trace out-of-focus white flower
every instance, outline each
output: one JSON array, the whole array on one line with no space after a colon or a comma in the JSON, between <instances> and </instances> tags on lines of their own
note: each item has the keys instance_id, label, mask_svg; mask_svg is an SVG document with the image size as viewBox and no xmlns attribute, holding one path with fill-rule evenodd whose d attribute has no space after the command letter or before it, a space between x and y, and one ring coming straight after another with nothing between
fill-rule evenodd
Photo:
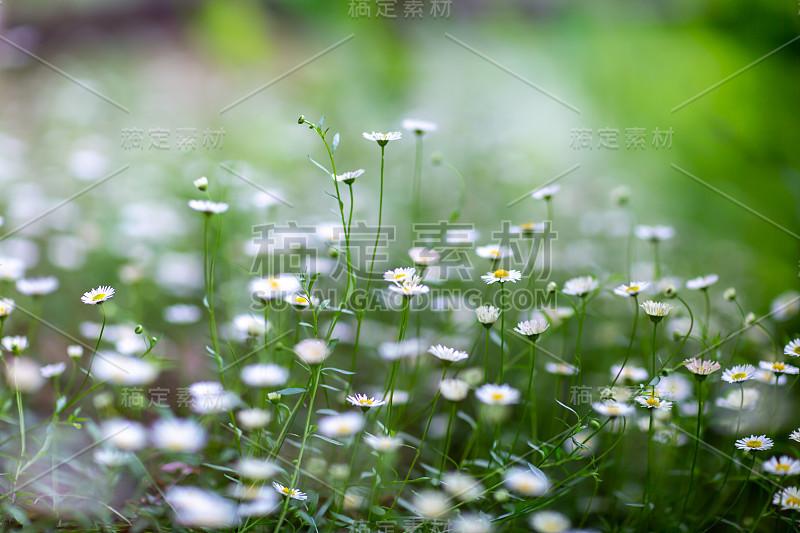
<instances>
[{"instance_id":1,"label":"out-of-focus white flower","mask_svg":"<svg viewBox=\"0 0 800 533\"><path fill-rule=\"evenodd\" d=\"M289 294L297 292L302 288L295 276L288 274L282 274L280 275L255 279L250 282L249 287L249 291L256 297L262 300L271 300L281 298Z\"/></svg>"},{"instance_id":2,"label":"out-of-focus white flower","mask_svg":"<svg viewBox=\"0 0 800 533\"><path fill-rule=\"evenodd\" d=\"M17 354L19 354L28 348L29 345L27 337L23 336L7 336L0 339L0 343L5 350Z\"/></svg>"},{"instance_id":3,"label":"out-of-focus white flower","mask_svg":"<svg viewBox=\"0 0 800 533\"><path fill-rule=\"evenodd\" d=\"M776 492L773 497L772 501L773 505L780 505L782 510L791 510L800 511L800 489L796 486L791 486Z\"/></svg>"},{"instance_id":4,"label":"out-of-focus white flower","mask_svg":"<svg viewBox=\"0 0 800 533\"><path fill-rule=\"evenodd\" d=\"M477 389L475 395L478 400L487 405L509 405L518 403L520 396L519 391L506 384L499 385L493 384L485 384Z\"/></svg>"},{"instance_id":5,"label":"out-of-focus white flower","mask_svg":"<svg viewBox=\"0 0 800 533\"><path fill-rule=\"evenodd\" d=\"M328 357L329 353L328 347L325 342L319 339L310 338L301 340L294 348L294 351L299 358L309 365L315 365L320 364Z\"/></svg>"},{"instance_id":6,"label":"out-of-focus white flower","mask_svg":"<svg viewBox=\"0 0 800 533\"><path fill-rule=\"evenodd\" d=\"M779 458L773 457L763 463L762 466L763 470L773 475L784 476L795 475L800 474L800 460L791 457L786 455L784 455Z\"/></svg>"},{"instance_id":7,"label":"out-of-focus white flower","mask_svg":"<svg viewBox=\"0 0 800 533\"><path fill-rule=\"evenodd\" d=\"M174 452L195 453L202 449L206 444L207 439L206 432L203 427L191 419L165 418L157 421L151 429L150 436L151 441L156 448Z\"/></svg>"},{"instance_id":8,"label":"out-of-focus white flower","mask_svg":"<svg viewBox=\"0 0 800 533\"><path fill-rule=\"evenodd\" d=\"M69 345L66 350L68 357L74 359L78 359L82 357L83 353L83 347L79 345Z\"/></svg>"},{"instance_id":9,"label":"out-of-focus white flower","mask_svg":"<svg viewBox=\"0 0 800 533\"><path fill-rule=\"evenodd\" d=\"M546 186L540 188L531 193L531 197L534 199L543 199L548 200L560 191L562 185L558 184L555 184Z\"/></svg>"},{"instance_id":10,"label":"out-of-focus white flower","mask_svg":"<svg viewBox=\"0 0 800 533\"><path fill-rule=\"evenodd\" d=\"M686 284L686 288L692 290L704 290L717 282L719 278L716 274L710 274L705 276L701 276L687 281Z\"/></svg>"},{"instance_id":11,"label":"out-of-focus white flower","mask_svg":"<svg viewBox=\"0 0 800 533\"><path fill-rule=\"evenodd\" d=\"M434 264L439 261L440 257L439 253L428 248L422 247L416 247L410 249L408 253L414 264L422 266L429 266Z\"/></svg>"},{"instance_id":12,"label":"out-of-focus white flower","mask_svg":"<svg viewBox=\"0 0 800 533\"><path fill-rule=\"evenodd\" d=\"M365 438L365 442L374 450L380 453L390 453L396 451L402 444L402 439L388 435L368 435Z\"/></svg>"},{"instance_id":13,"label":"out-of-focus white flower","mask_svg":"<svg viewBox=\"0 0 800 533\"><path fill-rule=\"evenodd\" d=\"M800 370L799 368L782 362L774 361L759 361L759 368L777 374L781 373L790 374L798 374Z\"/></svg>"},{"instance_id":14,"label":"out-of-focus white flower","mask_svg":"<svg viewBox=\"0 0 800 533\"><path fill-rule=\"evenodd\" d=\"M223 202L215 202L208 200L203 200L193 199L188 202L189 207L194 210L200 212L207 214L220 214L224 213L229 209L229 205Z\"/></svg>"},{"instance_id":15,"label":"out-of-focus white flower","mask_svg":"<svg viewBox=\"0 0 800 533\"><path fill-rule=\"evenodd\" d=\"M619 375L620 378L635 382L641 382L647 380L649 376L648 371L643 368L630 365L626 365L623 369L620 365L613 365L610 370L613 379L614 378Z\"/></svg>"},{"instance_id":16,"label":"out-of-focus white flower","mask_svg":"<svg viewBox=\"0 0 800 533\"><path fill-rule=\"evenodd\" d=\"M549 485L547 478L542 474L528 469L518 468L512 468L504 473L504 482L507 488L512 491L521 495L529 497L537 497L546 493Z\"/></svg>"},{"instance_id":17,"label":"out-of-focus white flower","mask_svg":"<svg viewBox=\"0 0 800 533\"><path fill-rule=\"evenodd\" d=\"M631 281L628 285L624 284L620 285L614 289L614 293L619 296L626 297L630 297L637 296L641 292L647 289L649 285L649 282L643 281Z\"/></svg>"},{"instance_id":18,"label":"out-of-focus white flower","mask_svg":"<svg viewBox=\"0 0 800 533\"><path fill-rule=\"evenodd\" d=\"M250 409L244 409L237 412L236 417L239 423L246 429L251 429L249 430L264 428L272 419L271 412L256 408L252 408Z\"/></svg>"},{"instance_id":19,"label":"out-of-focus white flower","mask_svg":"<svg viewBox=\"0 0 800 533\"><path fill-rule=\"evenodd\" d=\"M200 308L194 305L182 304L176 304L165 308L164 307L163 314L164 320L172 324L189 324L197 322L201 317L201 312Z\"/></svg>"},{"instance_id":20,"label":"out-of-focus white flower","mask_svg":"<svg viewBox=\"0 0 800 533\"><path fill-rule=\"evenodd\" d=\"M321 418L318 423L319 431L324 435L332 438L343 437L347 437L355 434L359 432L363 426L364 422L364 417L358 412L354 411L335 415L326 416Z\"/></svg>"},{"instance_id":21,"label":"out-of-focus white flower","mask_svg":"<svg viewBox=\"0 0 800 533\"><path fill-rule=\"evenodd\" d=\"M41 374L39 365L36 362L24 357L15 357L7 364L6 375L6 381L10 387L23 393L32 393L37 391L44 385L45 381Z\"/></svg>"},{"instance_id":22,"label":"out-of-focus white flower","mask_svg":"<svg viewBox=\"0 0 800 533\"><path fill-rule=\"evenodd\" d=\"M269 461L250 457L248 458L240 458L236 463L234 469L243 477L252 480L264 480L273 476L278 470L275 464Z\"/></svg>"},{"instance_id":23,"label":"out-of-focus white flower","mask_svg":"<svg viewBox=\"0 0 800 533\"><path fill-rule=\"evenodd\" d=\"M49 378L59 376L66 370L66 362L61 362L43 366L40 370L42 377Z\"/></svg>"},{"instance_id":24,"label":"out-of-focus white flower","mask_svg":"<svg viewBox=\"0 0 800 533\"><path fill-rule=\"evenodd\" d=\"M9 316L13 312L15 308L15 304L13 300L5 298L0 298L0 318L4 318Z\"/></svg>"},{"instance_id":25,"label":"out-of-focus white flower","mask_svg":"<svg viewBox=\"0 0 800 533\"><path fill-rule=\"evenodd\" d=\"M107 420L101 423L100 427L103 440L122 450L131 451L136 451L145 447L147 443L147 435L145 430L142 425L137 422L118 418Z\"/></svg>"},{"instance_id":26,"label":"out-of-focus white flower","mask_svg":"<svg viewBox=\"0 0 800 533\"><path fill-rule=\"evenodd\" d=\"M786 321L800 313L800 294L796 291L787 291L777 296L770 304L770 316L777 321Z\"/></svg>"},{"instance_id":27,"label":"out-of-focus white flower","mask_svg":"<svg viewBox=\"0 0 800 533\"><path fill-rule=\"evenodd\" d=\"M95 355L91 368L91 373L97 380L111 383L117 385L123 385L132 386L148 384L155 380L158 375L158 369L151 363L141 358L122 355L111 352L101 351Z\"/></svg>"},{"instance_id":28,"label":"out-of-focus white flower","mask_svg":"<svg viewBox=\"0 0 800 533\"><path fill-rule=\"evenodd\" d=\"M186 526L202 528L229 528L236 524L238 520L236 505L232 502L210 491L196 487L171 487L166 491L165 496L170 505L175 511L175 521L179 524Z\"/></svg>"},{"instance_id":29,"label":"out-of-focus white flower","mask_svg":"<svg viewBox=\"0 0 800 533\"><path fill-rule=\"evenodd\" d=\"M463 513L452 521L452 533L491 533L494 531L490 518L484 515L473 513Z\"/></svg>"},{"instance_id":30,"label":"out-of-focus white flower","mask_svg":"<svg viewBox=\"0 0 800 533\"><path fill-rule=\"evenodd\" d=\"M379 133L374 131L370 133L365 132L362 134L365 139L375 141L381 146L385 146L390 141L398 140L402 138L402 134L398 131L386 133Z\"/></svg>"},{"instance_id":31,"label":"out-of-focus white flower","mask_svg":"<svg viewBox=\"0 0 800 533\"><path fill-rule=\"evenodd\" d=\"M9 281L16 281L24 276L25 264L22 260L15 258L2 257L0 260L0 280Z\"/></svg>"},{"instance_id":32,"label":"out-of-focus white flower","mask_svg":"<svg viewBox=\"0 0 800 533\"><path fill-rule=\"evenodd\" d=\"M595 290L599 287L598 281L591 276L583 276L581 277L573 278L565 282L562 292L566 294L582 297Z\"/></svg>"},{"instance_id":33,"label":"out-of-focus white flower","mask_svg":"<svg viewBox=\"0 0 800 533\"><path fill-rule=\"evenodd\" d=\"M531 527L538 533L563 533L569 530L571 524L569 519L561 513L556 511L548 511L547 510L537 512L531 515L530 520Z\"/></svg>"},{"instance_id":34,"label":"out-of-focus white flower","mask_svg":"<svg viewBox=\"0 0 800 533\"><path fill-rule=\"evenodd\" d=\"M634 409L630 405L614 401L605 401L603 402L596 402L592 404L592 408L599 413L610 418L629 416L633 413Z\"/></svg>"},{"instance_id":35,"label":"out-of-focus white flower","mask_svg":"<svg viewBox=\"0 0 800 533\"><path fill-rule=\"evenodd\" d=\"M193 185L198 189L202 191L206 191L208 186L209 181L207 177L203 176L193 181Z\"/></svg>"},{"instance_id":36,"label":"out-of-focus white flower","mask_svg":"<svg viewBox=\"0 0 800 533\"><path fill-rule=\"evenodd\" d=\"M760 396L759 391L753 388L744 388L742 392L739 388L729 391L724 397L716 397L715 404L719 407L732 410L740 410L738 409L749 410L754 409L758 403Z\"/></svg>"},{"instance_id":37,"label":"out-of-focus white flower","mask_svg":"<svg viewBox=\"0 0 800 533\"><path fill-rule=\"evenodd\" d=\"M378 347L378 352L380 357L385 360L390 361L403 358L417 356L421 354L424 350L425 346L419 339L407 339L400 342L383 342Z\"/></svg>"},{"instance_id":38,"label":"out-of-focus white flower","mask_svg":"<svg viewBox=\"0 0 800 533\"><path fill-rule=\"evenodd\" d=\"M458 500L465 502L474 500L480 497L483 491L483 485L470 475L458 472L445 473L442 477L442 484L444 488L450 495Z\"/></svg>"},{"instance_id":39,"label":"out-of-focus white flower","mask_svg":"<svg viewBox=\"0 0 800 533\"><path fill-rule=\"evenodd\" d=\"M49 294L58 289L59 285L58 279L52 276L47 276L47 277L19 279L16 283L16 287L19 292L26 295L37 296Z\"/></svg>"},{"instance_id":40,"label":"out-of-focus white flower","mask_svg":"<svg viewBox=\"0 0 800 533\"><path fill-rule=\"evenodd\" d=\"M679 402L688 399L692 393L692 384L687 378L680 374L674 373L660 379L655 388L657 394L670 400Z\"/></svg>"},{"instance_id":41,"label":"out-of-focus white flower","mask_svg":"<svg viewBox=\"0 0 800 533\"><path fill-rule=\"evenodd\" d=\"M428 121L413 119L406 119L402 121L402 127L407 130L411 131L419 135L430 132L436 131L437 127L435 123Z\"/></svg>"},{"instance_id":42,"label":"out-of-focus white flower","mask_svg":"<svg viewBox=\"0 0 800 533\"><path fill-rule=\"evenodd\" d=\"M289 371L285 368L273 363L267 364L254 364L243 367L240 374L242 381L247 385L253 387L276 387L284 385L287 381L289 376Z\"/></svg>"},{"instance_id":43,"label":"out-of-focus white flower","mask_svg":"<svg viewBox=\"0 0 800 533\"><path fill-rule=\"evenodd\" d=\"M445 379L440 382L439 389L443 397L449 401L455 402L464 400L467 396L469 391L469 385L467 382L457 378Z\"/></svg>"},{"instance_id":44,"label":"out-of-focus white flower","mask_svg":"<svg viewBox=\"0 0 800 533\"><path fill-rule=\"evenodd\" d=\"M549 373L557 375L575 375L578 373L578 369L573 365L566 363L547 362L545 365L545 370Z\"/></svg>"},{"instance_id":45,"label":"out-of-focus white flower","mask_svg":"<svg viewBox=\"0 0 800 533\"><path fill-rule=\"evenodd\" d=\"M635 227L635 233L638 238L644 240L648 240L654 242L664 241L670 239L674 236L675 232L673 227L660 225L654 226L640 225Z\"/></svg>"},{"instance_id":46,"label":"out-of-focus white flower","mask_svg":"<svg viewBox=\"0 0 800 533\"><path fill-rule=\"evenodd\" d=\"M432 490L423 490L416 494L412 501L412 506L417 515L430 519L439 519L444 517L449 513L453 505L449 502L449 498L441 492Z\"/></svg>"},{"instance_id":47,"label":"out-of-focus white flower","mask_svg":"<svg viewBox=\"0 0 800 533\"><path fill-rule=\"evenodd\" d=\"M784 354L795 357L800 357L800 339L796 339L789 342L784 348ZM13 301L12 304L13 307Z\"/></svg>"},{"instance_id":48,"label":"out-of-focus white flower","mask_svg":"<svg viewBox=\"0 0 800 533\"><path fill-rule=\"evenodd\" d=\"M125 464L129 462L133 459L133 455L129 452L119 450L112 448L99 448L93 453L94 461L98 464L108 467L117 467Z\"/></svg>"},{"instance_id":49,"label":"out-of-focus white flower","mask_svg":"<svg viewBox=\"0 0 800 533\"><path fill-rule=\"evenodd\" d=\"M485 246L477 247L476 252L479 257L488 259L495 261L509 256L512 253L509 247L497 245L487 245Z\"/></svg>"},{"instance_id":50,"label":"out-of-focus white flower","mask_svg":"<svg viewBox=\"0 0 800 533\"><path fill-rule=\"evenodd\" d=\"M233 326L235 330L245 337L254 338L263 337L268 326L263 317L257 317L247 314L237 315L233 320Z\"/></svg>"},{"instance_id":51,"label":"out-of-focus white flower","mask_svg":"<svg viewBox=\"0 0 800 533\"><path fill-rule=\"evenodd\" d=\"M230 411L239 404L239 399L234 393L224 390L221 384L217 382L207 381L193 383L189 388L189 392L192 400L190 405L193 411L200 414L212 414Z\"/></svg>"},{"instance_id":52,"label":"out-of-focus white flower","mask_svg":"<svg viewBox=\"0 0 800 533\"><path fill-rule=\"evenodd\" d=\"M415 275L399 284L394 284L389 286L389 290L402 295L406 297L410 297L418 295L427 294L430 289L428 286L422 284L422 279L418 276Z\"/></svg>"}]
</instances>

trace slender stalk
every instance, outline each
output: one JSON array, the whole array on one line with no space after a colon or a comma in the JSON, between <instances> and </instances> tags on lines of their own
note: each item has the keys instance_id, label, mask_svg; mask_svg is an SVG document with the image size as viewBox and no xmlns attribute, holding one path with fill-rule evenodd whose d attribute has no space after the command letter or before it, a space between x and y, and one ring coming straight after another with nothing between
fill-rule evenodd
<instances>
[{"instance_id":1,"label":"slender stalk","mask_svg":"<svg viewBox=\"0 0 800 533\"><path fill-rule=\"evenodd\" d=\"M583 381L583 377L581 355L581 350L583 327L584 322L586 301L585 296L582 296L580 308L578 316L578 327L576 347L576 366L578 370L579 380L579 386L582 387Z\"/></svg>"},{"instance_id":2,"label":"slender stalk","mask_svg":"<svg viewBox=\"0 0 800 533\"><path fill-rule=\"evenodd\" d=\"M632 352L632 347L636 334L638 321L639 311L638 296L634 295L633 298L635 311L633 325L626 354L626 355L620 368L611 384L611 388L615 385L626 365Z\"/></svg>"},{"instance_id":3,"label":"slender stalk","mask_svg":"<svg viewBox=\"0 0 800 533\"><path fill-rule=\"evenodd\" d=\"M420 131L416 136L416 150L413 184L412 215L411 222L412 226L411 231L412 241L413 239L413 223L419 221L419 205L421 186L422 157L423 147L423 136Z\"/></svg>"},{"instance_id":4,"label":"slender stalk","mask_svg":"<svg viewBox=\"0 0 800 533\"><path fill-rule=\"evenodd\" d=\"M417 461L422 451L433 417L438 400L440 396L440 391L438 387L433 402L421 440L406 476L390 508L391 511L402 494L404 488L410 478ZM445 366L442 373L441 380L442 380L446 377L447 366Z\"/></svg>"},{"instance_id":5,"label":"slender stalk","mask_svg":"<svg viewBox=\"0 0 800 533\"><path fill-rule=\"evenodd\" d=\"M679 523L682 523L690 496L692 491L694 479L694 473L698 455L701 427L703 406L702 395L702 381L698 379L697 382L698 409L697 418L697 423L695 439L695 445L690 473L689 485L680 518Z\"/></svg>"},{"instance_id":6,"label":"slender stalk","mask_svg":"<svg viewBox=\"0 0 800 533\"><path fill-rule=\"evenodd\" d=\"M483 380L484 384L488 382L489 370L489 350L490 332L490 328L486 328L484 355L484 373Z\"/></svg>"},{"instance_id":7,"label":"slender stalk","mask_svg":"<svg viewBox=\"0 0 800 533\"><path fill-rule=\"evenodd\" d=\"M393 399L394 390L396 377L399 369L400 359L397 357L393 363L392 371L386 389L386 396L388 403L385 424L386 430L390 431L394 400ZM397 342L400 343L404 338L410 313L409 304L409 297L403 297L403 306L401 312L401 316Z\"/></svg>"},{"instance_id":8,"label":"slender stalk","mask_svg":"<svg viewBox=\"0 0 800 533\"><path fill-rule=\"evenodd\" d=\"M457 403L452 401L445 437L444 446L442 452L442 461L437 479L437 480L441 479L446 466L449 455L449 451L452 438L452 429L456 413Z\"/></svg>"},{"instance_id":9,"label":"slender stalk","mask_svg":"<svg viewBox=\"0 0 800 533\"><path fill-rule=\"evenodd\" d=\"M384 180L385 156L385 145L381 145L380 187L379 198L379 205L378 226L376 236L367 283L366 293L369 293L370 284L373 276L376 255L381 232L382 220L382 206L383 202Z\"/></svg>"},{"instance_id":10,"label":"slender stalk","mask_svg":"<svg viewBox=\"0 0 800 533\"><path fill-rule=\"evenodd\" d=\"M498 383L502 383L504 376L504 345L505 329L504 325L506 312L505 297L506 289L505 284L501 282L501 330L500 335L501 339L500 356L500 362L499 379Z\"/></svg>"},{"instance_id":11,"label":"slender stalk","mask_svg":"<svg viewBox=\"0 0 800 533\"><path fill-rule=\"evenodd\" d=\"M87 381L90 373L94 358L98 350L103 335L106 322L106 313L103 305L101 302L100 306L103 316L100 333L96 342L95 347L90 358L88 367L83 379L78 389L62 410L62 411L73 404L77 400Z\"/></svg>"},{"instance_id":12,"label":"slender stalk","mask_svg":"<svg viewBox=\"0 0 800 533\"><path fill-rule=\"evenodd\" d=\"M296 461L295 469L289 484L290 489L296 488L296 484L299 476L302 460L306 446L306 442L309 435L309 430L311 423L311 419L313 412L313 407L319 383L319 377L322 366L318 364L312 368L312 384L307 417L301 443L299 455ZM282 507L282 510L275 528L273 532L279 533L287 511L291 498L287 496Z\"/></svg>"},{"instance_id":13,"label":"slender stalk","mask_svg":"<svg viewBox=\"0 0 800 533\"><path fill-rule=\"evenodd\" d=\"M513 451L517 444L523 423L529 411L531 415L531 438L535 440L537 435L535 397L532 393L532 388L535 370L536 346L536 340L530 341L530 357L531 361L526 396L526 403L524 404L521 418L518 424L516 433L508 455L508 460L510 463Z\"/></svg>"}]
</instances>

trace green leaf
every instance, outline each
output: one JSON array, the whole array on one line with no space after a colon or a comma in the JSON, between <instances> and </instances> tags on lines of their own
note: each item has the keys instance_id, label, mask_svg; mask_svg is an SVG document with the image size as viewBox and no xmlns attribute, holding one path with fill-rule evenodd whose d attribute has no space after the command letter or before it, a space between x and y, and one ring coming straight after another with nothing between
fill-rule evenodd
<instances>
[{"instance_id":1,"label":"green leaf","mask_svg":"<svg viewBox=\"0 0 800 533\"><path fill-rule=\"evenodd\" d=\"M330 371L342 374L349 375L353 375L356 373L348 371L347 371L337 368L331 367L327 367L329 368L323 368L322 372Z\"/></svg>"},{"instance_id":2,"label":"green leaf","mask_svg":"<svg viewBox=\"0 0 800 533\"><path fill-rule=\"evenodd\" d=\"M332 145L332 153L335 153L338 147L339 143L339 133L336 133L333 138Z\"/></svg>"},{"instance_id":3,"label":"green leaf","mask_svg":"<svg viewBox=\"0 0 800 533\"><path fill-rule=\"evenodd\" d=\"M324 122L326 118L326 117L324 114L320 119L317 125L318 130L322 130Z\"/></svg>"},{"instance_id":4,"label":"green leaf","mask_svg":"<svg viewBox=\"0 0 800 533\"><path fill-rule=\"evenodd\" d=\"M383 508L376 506L372 506L371 508L371 512L376 515L378 516L382 516L386 514L385 510Z\"/></svg>"},{"instance_id":5,"label":"green leaf","mask_svg":"<svg viewBox=\"0 0 800 533\"><path fill-rule=\"evenodd\" d=\"M322 170L329 176L331 176L331 173L321 164L316 161L309 155L308 158L313 164Z\"/></svg>"},{"instance_id":6,"label":"green leaf","mask_svg":"<svg viewBox=\"0 0 800 533\"><path fill-rule=\"evenodd\" d=\"M322 435L316 434L312 434L311 437L314 437L334 445L339 446L344 446L344 444L335 440L329 438Z\"/></svg>"},{"instance_id":7,"label":"green leaf","mask_svg":"<svg viewBox=\"0 0 800 533\"><path fill-rule=\"evenodd\" d=\"M238 475L238 471L231 469L231 468L218 465L214 465L209 463L201 463L201 466L205 466L205 467L224 472L232 473Z\"/></svg>"},{"instance_id":8,"label":"green leaf","mask_svg":"<svg viewBox=\"0 0 800 533\"><path fill-rule=\"evenodd\" d=\"M283 396L294 395L306 392L306 388L288 388L277 391L277 393L282 395Z\"/></svg>"}]
</instances>

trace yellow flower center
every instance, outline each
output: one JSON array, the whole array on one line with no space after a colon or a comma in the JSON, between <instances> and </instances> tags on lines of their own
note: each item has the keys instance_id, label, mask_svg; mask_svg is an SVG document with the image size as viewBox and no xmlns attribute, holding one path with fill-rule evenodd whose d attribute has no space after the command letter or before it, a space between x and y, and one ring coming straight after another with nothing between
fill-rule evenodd
<instances>
[{"instance_id":1,"label":"yellow flower center","mask_svg":"<svg viewBox=\"0 0 800 533\"><path fill-rule=\"evenodd\" d=\"M777 362L773 364L773 370L777 370L782 371L786 368L784 363L781 363Z\"/></svg>"},{"instance_id":2,"label":"yellow flower center","mask_svg":"<svg viewBox=\"0 0 800 533\"><path fill-rule=\"evenodd\" d=\"M279 289L280 287L280 283L275 279L271 279L270 282L270 288L273 289Z\"/></svg>"},{"instance_id":3,"label":"yellow flower center","mask_svg":"<svg viewBox=\"0 0 800 533\"><path fill-rule=\"evenodd\" d=\"M755 448L762 447L762 442L759 440L748 440L746 443L747 446L751 448Z\"/></svg>"},{"instance_id":4,"label":"yellow flower center","mask_svg":"<svg viewBox=\"0 0 800 533\"><path fill-rule=\"evenodd\" d=\"M738 380L745 379L747 378L747 374L743 372L739 372L739 373L732 374L731 377L734 380Z\"/></svg>"},{"instance_id":5,"label":"yellow flower center","mask_svg":"<svg viewBox=\"0 0 800 533\"><path fill-rule=\"evenodd\" d=\"M794 496L790 496L785 499L784 505L794 507L800 507L800 498Z\"/></svg>"},{"instance_id":6,"label":"yellow flower center","mask_svg":"<svg viewBox=\"0 0 800 533\"><path fill-rule=\"evenodd\" d=\"M634 285L629 287L628 286L627 292L638 292L640 291L640 287L636 285Z\"/></svg>"},{"instance_id":7,"label":"yellow flower center","mask_svg":"<svg viewBox=\"0 0 800 533\"><path fill-rule=\"evenodd\" d=\"M615 406L609 406L608 408L608 412L611 414L618 414L619 412L619 408Z\"/></svg>"},{"instance_id":8,"label":"yellow flower center","mask_svg":"<svg viewBox=\"0 0 800 533\"><path fill-rule=\"evenodd\" d=\"M508 276L508 272L504 269L499 269L493 273L494 277L500 279Z\"/></svg>"},{"instance_id":9,"label":"yellow flower center","mask_svg":"<svg viewBox=\"0 0 800 533\"><path fill-rule=\"evenodd\" d=\"M495 392L491 394L491 398L496 401L499 401L503 399L504 397L505 396L501 393L499 392Z\"/></svg>"},{"instance_id":10,"label":"yellow flower center","mask_svg":"<svg viewBox=\"0 0 800 533\"><path fill-rule=\"evenodd\" d=\"M105 298L105 293L99 293L92 297L92 301L96 301L101 300L104 298Z\"/></svg>"},{"instance_id":11,"label":"yellow flower center","mask_svg":"<svg viewBox=\"0 0 800 533\"><path fill-rule=\"evenodd\" d=\"M373 400L371 399L366 399L362 400L362 403L369 405L371 405L373 404Z\"/></svg>"},{"instance_id":12,"label":"yellow flower center","mask_svg":"<svg viewBox=\"0 0 800 533\"><path fill-rule=\"evenodd\" d=\"M500 252L496 250L493 250L489 252L489 255L494 258L496 258L500 256Z\"/></svg>"},{"instance_id":13,"label":"yellow flower center","mask_svg":"<svg viewBox=\"0 0 800 533\"><path fill-rule=\"evenodd\" d=\"M394 279L400 279L406 276L405 275L404 273L399 273L394 275Z\"/></svg>"},{"instance_id":14,"label":"yellow flower center","mask_svg":"<svg viewBox=\"0 0 800 533\"><path fill-rule=\"evenodd\" d=\"M793 351L794 353L800 355L800 344L793 349Z\"/></svg>"},{"instance_id":15,"label":"yellow flower center","mask_svg":"<svg viewBox=\"0 0 800 533\"><path fill-rule=\"evenodd\" d=\"M292 492L288 487L284 487L282 490L283 493L288 495L289 494L293 493Z\"/></svg>"},{"instance_id":16,"label":"yellow flower center","mask_svg":"<svg viewBox=\"0 0 800 533\"><path fill-rule=\"evenodd\" d=\"M654 406L656 407L660 405L658 398L652 397L646 399L646 403L650 406Z\"/></svg>"},{"instance_id":17,"label":"yellow flower center","mask_svg":"<svg viewBox=\"0 0 800 533\"><path fill-rule=\"evenodd\" d=\"M307 304L308 302L308 301L305 297L299 296L295 298L296 303L303 304Z\"/></svg>"},{"instance_id":18,"label":"yellow flower center","mask_svg":"<svg viewBox=\"0 0 800 533\"><path fill-rule=\"evenodd\" d=\"M787 464L782 464L780 463L775 466L775 470L779 472L788 472L789 470L789 465Z\"/></svg>"}]
</instances>

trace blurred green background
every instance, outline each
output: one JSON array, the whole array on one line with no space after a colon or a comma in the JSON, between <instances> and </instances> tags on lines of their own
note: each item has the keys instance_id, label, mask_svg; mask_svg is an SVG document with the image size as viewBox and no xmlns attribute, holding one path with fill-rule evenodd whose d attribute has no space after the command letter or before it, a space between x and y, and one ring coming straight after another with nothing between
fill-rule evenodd
<instances>
[{"instance_id":1,"label":"blurred green background","mask_svg":"<svg viewBox=\"0 0 800 533\"><path fill-rule=\"evenodd\" d=\"M186 199L198 196L190 181L207 174L215 195L233 204L226 218L224 279L230 315L250 305L244 287L252 260L245 251L254 225L292 220L304 223L336 222L333 201L323 193L331 185L305 156L326 159L317 138L295 121L301 113L314 120L321 116L341 135L337 169L367 169L357 187L356 219L375 220L380 152L360 132L398 130L404 117L435 121L440 129L426 136L422 211L425 222L448 218L456 203L457 180L443 167L432 166L429 155L439 151L467 177L467 202L460 221L474 222L485 245L504 219L517 223L544 219L544 205L529 199L507 208L509 202L575 165L581 166L558 181L564 187L553 203L559 239L553 257L557 280L590 272L607 276L624 273L624 217L610 198L612 188L627 185L639 223L674 225L678 235L663 248L666 273L684 278L718 272L721 286L737 286L748 308L764 314L772 297L797 285L800 188L798 134L800 41L790 44L677 110L673 109L797 37L800 24L797 1L614 2L451 2L448 17L430 15L432 0L424 0L422 18L405 18L404 2L393 3L396 18L377 17L378 5L371 1L371 17L350 16L351 3L315 0L251 1L6 1L2 3L0 167L1 207L5 222L0 254L25 257L31 275L56 274L63 284L42 315L76 334L77 319L98 319L91 308L73 311L81 292L102 283L118 287L115 318L167 329L160 312L163 305L201 300L201 218L186 207ZM409 133L387 150L386 220L407 228L414 150ZM223 148L178 149L175 135L182 128L225 130ZM169 150L124 147L126 129L156 129L170 130ZM260 207L251 201L259 190L221 167L220 163L295 205ZM673 163L788 230L776 227L673 168ZM31 220L127 164L129 168L30 225ZM599 129L619 129L619 150L597 149ZM625 130L645 128L644 149L625 149ZM651 144L654 129L673 130L671 147L658 149ZM572 146L575 130L592 130L592 150ZM170 330L170 338L193 337L202 346L203 329ZM576 112L518 78L524 78L580 111ZM351 39L302 67L297 67L352 34ZM229 106L266 84L270 85L233 107ZM639 259L649 259L645 245L639 244ZM406 261L400 248L395 259Z\"/></svg>"}]
</instances>

